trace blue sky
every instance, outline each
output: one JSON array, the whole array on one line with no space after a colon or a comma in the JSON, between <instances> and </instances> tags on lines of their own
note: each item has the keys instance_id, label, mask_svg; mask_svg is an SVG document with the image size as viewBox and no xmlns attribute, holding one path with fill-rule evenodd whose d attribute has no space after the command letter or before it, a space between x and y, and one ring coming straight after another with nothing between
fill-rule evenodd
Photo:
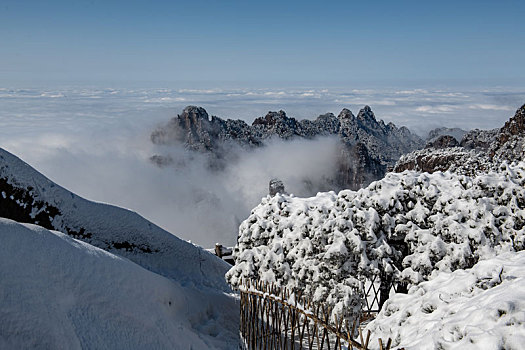
<instances>
[{"instance_id":1,"label":"blue sky","mask_svg":"<svg viewBox=\"0 0 525 350\"><path fill-rule=\"evenodd\" d=\"M143 1L23 1L1 0L0 7L0 80L6 82L119 82L140 81L163 82L242 82L253 85L292 82L345 83L350 82L402 82L417 81L515 83L525 78L523 59L525 55L525 5L523 1L317 1Z\"/></svg>"}]
</instances>

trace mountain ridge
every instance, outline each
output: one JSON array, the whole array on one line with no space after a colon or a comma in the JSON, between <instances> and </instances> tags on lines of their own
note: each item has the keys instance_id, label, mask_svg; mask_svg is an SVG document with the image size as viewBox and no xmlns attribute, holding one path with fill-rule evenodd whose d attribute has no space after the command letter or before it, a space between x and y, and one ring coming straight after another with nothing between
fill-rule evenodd
<instances>
[{"instance_id":1,"label":"mountain ridge","mask_svg":"<svg viewBox=\"0 0 525 350\"><path fill-rule=\"evenodd\" d=\"M382 177L389 166L393 166L399 157L403 154L423 146L423 140L405 127L399 128L392 123L385 124L383 120L378 121L369 105L362 108L356 116L348 109L344 108L337 117L331 113L322 114L313 120L306 119L300 120L287 116L283 110L276 112L269 111L264 117L255 118L251 125L242 120L224 119L209 115L203 107L187 106L181 113L151 133L150 140L157 145L181 145L190 150L210 154L216 159L226 159L232 144L248 150L265 145L270 139L277 138L282 140L305 139L327 136L337 137L340 142L338 158L338 170L332 181L335 187L356 189ZM155 154L150 158L156 165L165 166L171 162L169 156Z\"/></svg>"},{"instance_id":2,"label":"mountain ridge","mask_svg":"<svg viewBox=\"0 0 525 350\"><path fill-rule=\"evenodd\" d=\"M89 201L56 184L14 155L0 148L0 216L20 222L36 224L48 229L58 231L97 247L130 260L146 269L171 279L178 280L182 283L187 283L224 291L231 290L221 277L228 268L228 265L203 249L185 241L164 230L132 211L107 204ZM190 280L180 281L180 276L192 276Z\"/></svg>"},{"instance_id":3,"label":"mountain ridge","mask_svg":"<svg viewBox=\"0 0 525 350\"><path fill-rule=\"evenodd\" d=\"M448 170L470 175L496 168L503 162L516 162L525 160L525 103L515 113L502 127L490 130L473 129L465 134L459 143L454 143L447 135L441 136L422 150L417 150L402 156L394 167L394 172L401 172L405 170L413 170L427 172L444 171Z\"/></svg>"}]
</instances>

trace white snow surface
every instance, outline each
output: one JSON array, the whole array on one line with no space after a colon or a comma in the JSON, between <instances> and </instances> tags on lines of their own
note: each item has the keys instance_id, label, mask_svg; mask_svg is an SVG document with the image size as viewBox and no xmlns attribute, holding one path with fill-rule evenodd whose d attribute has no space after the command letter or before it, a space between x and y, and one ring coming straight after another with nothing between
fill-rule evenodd
<instances>
[{"instance_id":1,"label":"white snow surface","mask_svg":"<svg viewBox=\"0 0 525 350\"><path fill-rule=\"evenodd\" d=\"M490 258L503 252L524 250L525 243L525 163L511 164L504 163L494 171L471 177L448 172L431 174L406 171L402 173L390 173L384 178L356 192L347 190L339 192L318 193L316 197L302 198L278 194L273 197L263 198L262 202L240 226L238 243L234 250L235 265L226 275L230 283L237 285L242 278L256 278L303 290L317 301L324 301L338 313L344 309L347 314L358 312L362 298L362 282L364 277L370 277L384 271L398 280L404 280L414 284L430 279L435 271L451 271L472 267L478 260Z\"/></svg>"},{"instance_id":2,"label":"white snow surface","mask_svg":"<svg viewBox=\"0 0 525 350\"><path fill-rule=\"evenodd\" d=\"M223 277L230 265L200 247L187 242L164 230L132 211L111 205L86 200L54 183L19 158L0 148L0 178L6 179L9 184L23 190L31 189L31 199L41 201L60 210L60 215L54 217L52 224L54 229L63 232L73 229L77 231L83 230L91 236L82 240L90 244L127 258L147 269L183 284L199 286L227 292L231 290ZM115 243L124 243L133 244L133 249L115 249ZM33 206L31 202L19 202L19 206ZM150 251L140 250L146 248Z\"/></svg>"},{"instance_id":3,"label":"white snow surface","mask_svg":"<svg viewBox=\"0 0 525 350\"><path fill-rule=\"evenodd\" d=\"M443 349L518 350L525 347L525 251L504 253L490 259L479 262L471 269L437 273L431 281L424 282L411 288L408 294L396 294L387 301L377 318L366 327L374 335L370 342L374 346L378 344L375 338L393 338L393 347L403 347L408 350Z\"/></svg>"},{"instance_id":4,"label":"white snow surface","mask_svg":"<svg viewBox=\"0 0 525 350\"><path fill-rule=\"evenodd\" d=\"M167 278L147 270L130 261L55 231L50 231L35 225L22 224L6 219L0 219L0 349L232 349L238 347L238 308L236 299L217 290L184 286L173 278ZM188 276L181 276L179 280L187 280Z\"/></svg>"}]
</instances>

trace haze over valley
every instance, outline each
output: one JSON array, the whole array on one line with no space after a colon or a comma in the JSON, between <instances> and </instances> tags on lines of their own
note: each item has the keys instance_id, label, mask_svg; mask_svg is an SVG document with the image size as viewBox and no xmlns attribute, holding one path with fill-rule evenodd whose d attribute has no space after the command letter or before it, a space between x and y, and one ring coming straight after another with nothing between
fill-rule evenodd
<instances>
[{"instance_id":1,"label":"haze over valley","mask_svg":"<svg viewBox=\"0 0 525 350\"><path fill-rule=\"evenodd\" d=\"M471 90L465 88L444 90L420 89L289 88L285 89L179 89L162 88L154 89L78 88L39 89L0 88L0 117L4 122L0 146L19 156L54 181L87 198L130 208L180 237L208 247L218 242L230 245L235 242L238 225L267 192L269 179L276 177L284 181L287 192L300 196L314 195L317 190L329 190L331 186L322 183L336 168L337 141L330 137L318 137L311 140L293 140L271 139L266 147L247 152L235 152L239 157L222 171L210 171L204 154L190 153L181 145L155 145L150 140L150 133L182 112L187 105L203 106L209 114L225 119L240 119L250 123L272 111L285 110L287 117L312 120L330 111L337 116L343 108L349 108L355 116L366 105L370 105L378 121L391 122L398 127L405 126L425 140L429 130L439 126L458 127L467 130L475 128L490 129L501 126L525 98L525 92L517 87ZM152 155L168 151L179 163L178 167L158 168L148 160ZM305 175L318 186L304 186Z\"/></svg>"}]
</instances>

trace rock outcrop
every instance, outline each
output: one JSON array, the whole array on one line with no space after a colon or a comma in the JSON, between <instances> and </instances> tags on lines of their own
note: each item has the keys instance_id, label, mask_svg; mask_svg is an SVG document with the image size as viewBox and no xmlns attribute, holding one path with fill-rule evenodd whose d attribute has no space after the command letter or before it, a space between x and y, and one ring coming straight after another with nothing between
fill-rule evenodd
<instances>
[{"instance_id":1,"label":"rock outcrop","mask_svg":"<svg viewBox=\"0 0 525 350\"><path fill-rule=\"evenodd\" d=\"M426 144L425 148L431 148L440 149L459 146L459 141L458 143L457 139L452 136L448 135L441 135L443 136L439 136Z\"/></svg>"},{"instance_id":2,"label":"rock outcrop","mask_svg":"<svg viewBox=\"0 0 525 350\"><path fill-rule=\"evenodd\" d=\"M269 183L269 194L270 196L274 196L279 193L281 194L285 194L285 188L284 184L281 180L274 178L275 179L271 179Z\"/></svg>"},{"instance_id":3,"label":"rock outcrop","mask_svg":"<svg viewBox=\"0 0 525 350\"><path fill-rule=\"evenodd\" d=\"M227 159L232 144L247 149L263 146L270 139L292 140L297 138L308 139L324 136L338 137L341 145L338 157L338 170L331 181L336 189L348 188L357 189L384 176L388 166L393 166L401 155L422 147L424 141L404 127L398 128L393 123L385 124L382 120L378 121L370 107L366 105L355 117L349 109L343 109L337 117L331 113L320 115L314 120L298 120L292 117L288 117L284 111L269 112L263 117L256 118L250 126L242 120L222 119L208 114L202 107L187 106L182 113L151 133L151 142L162 145L182 144L189 150L208 153L211 157L214 168L221 168L221 163L216 160ZM152 162L163 167L173 161L167 156L157 154L151 157Z\"/></svg>"},{"instance_id":4,"label":"rock outcrop","mask_svg":"<svg viewBox=\"0 0 525 350\"><path fill-rule=\"evenodd\" d=\"M445 136L446 135L454 137L458 141L462 139L464 135L468 133L469 132L460 128L455 128L439 127L441 128L436 128L432 130L428 133L427 139L427 143L435 140L436 139L441 136Z\"/></svg>"},{"instance_id":5,"label":"rock outcrop","mask_svg":"<svg viewBox=\"0 0 525 350\"><path fill-rule=\"evenodd\" d=\"M525 159L525 104L518 109L513 117L500 129L486 130L475 129L465 134L458 146L453 140L451 136L444 136L427 145L427 149L414 151L401 157L394 168L394 172L401 172L405 170L414 170L426 172L444 171L448 170L467 175L472 175L496 168L503 162L517 162Z\"/></svg>"},{"instance_id":6,"label":"rock outcrop","mask_svg":"<svg viewBox=\"0 0 525 350\"><path fill-rule=\"evenodd\" d=\"M491 145L488 152L490 157L499 160L504 160L506 159L514 161L520 161L525 159L525 104L515 113L514 117L507 121L498 134L495 141Z\"/></svg>"}]
</instances>

